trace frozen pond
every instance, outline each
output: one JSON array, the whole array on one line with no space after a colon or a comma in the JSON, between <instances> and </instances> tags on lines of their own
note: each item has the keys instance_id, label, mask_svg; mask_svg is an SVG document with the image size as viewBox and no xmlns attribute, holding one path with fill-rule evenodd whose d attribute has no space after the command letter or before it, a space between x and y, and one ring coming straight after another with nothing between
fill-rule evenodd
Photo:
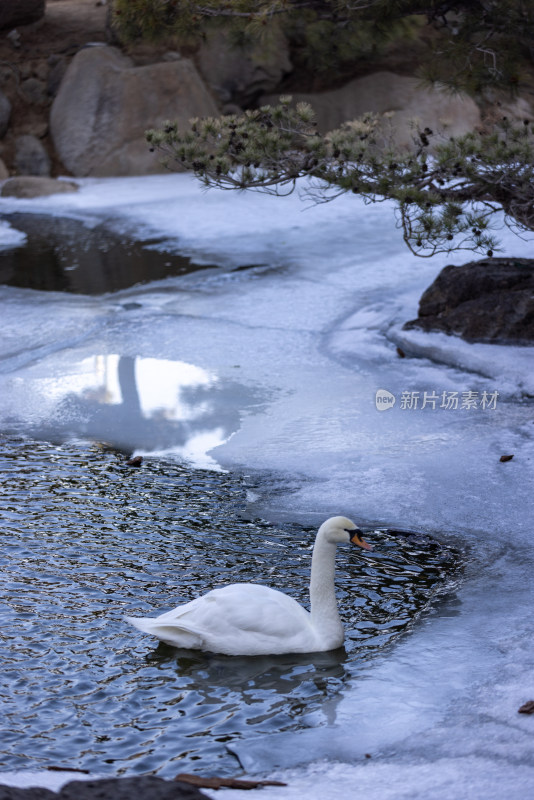
<instances>
[{"instance_id":1,"label":"frozen pond","mask_svg":"<svg viewBox=\"0 0 534 800\"><path fill-rule=\"evenodd\" d=\"M287 665L295 701L306 708L296 727L265 718L265 728L232 744L235 755L250 774L283 769L292 786L268 791L273 799L325 792L333 776L340 792L356 784L370 798L523 798L534 788L533 719L516 711L533 693L532 487L534 474L532 348L468 345L444 336L402 332L402 323L416 315L417 299L446 260L417 260L402 246L389 206L365 207L350 197L306 212L296 196L284 199L200 191L186 175L85 182L80 194L28 201L1 201L0 209L8 214L1 232L8 243L17 243L14 212L72 217L85 226L108 225L118 236L127 234L190 258L207 269L94 298L2 287L3 336L0 345L0 423L13 448L23 435L45 440L94 439L144 455L155 475L167 462L209 469L223 496L237 475L255 476L247 496L238 492L224 511L268 526L269 540L281 546L297 530L309 530L332 513L344 513L376 533L376 559L402 559L406 538L381 536L384 529L420 530L462 555L463 573L453 595L437 603L384 649L352 661L350 635L342 688L308 704L294 665ZM149 544L135 556L140 608L164 606L165 586L153 589L158 573L143 579L139 571L153 561ZM170 673L168 660L150 662L154 644L134 631L117 628L117 645L124 649L130 636L129 663L148 658L148 668ZM504 235L507 252L530 256L532 244ZM229 681L207 669L207 680L220 693ZM244 560L256 580L270 557L266 552L258 565ZM340 580L355 580L362 560L357 558ZM381 411L377 397L393 395L395 404ZM110 595L114 615L120 600L120 585ZM365 596L366 572L364 568L357 579ZM126 681L126 670L119 660L114 670ZM100 472L125 470L122 462ZM404 794L393 791L400 775ZM160 512L172 516L173 500ZM38 529L51 531L44 515ZM185 675L173 661L173 677ZM107 614L105 591L98 606ZM499 462L502 454L514 454L512 461ZM177 580L172 596L181 599ZM145 500L157 512L159 501ZM346 617L349 631L359 627Z\"/></svg>"}]
</instances>

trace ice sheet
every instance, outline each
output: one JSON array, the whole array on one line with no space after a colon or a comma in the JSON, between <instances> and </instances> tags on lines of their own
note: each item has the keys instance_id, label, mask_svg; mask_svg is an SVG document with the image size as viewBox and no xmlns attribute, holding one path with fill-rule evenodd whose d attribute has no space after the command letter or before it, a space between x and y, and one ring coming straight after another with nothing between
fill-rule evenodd
<instances>
[{"instance_id":1,"label":"ice sheet","mask_svg":"<svg viewBox=\"0 0 534 800\"><path fill-rule=\"evenodd\" d=\"M7 222L3 220L0 220L0 251L17 247L23 244L26 239L26 235L22 232L13 227Z\"/></svg>"},{"instance_id":2,"label":"ice sheet","mask_svg":"<svg viewBox=\"0 0 534 800\"><path fill-rule=\"evenodd\" d=\"M162 449L153 434L156 405L143 394L145 365L169 365L168 376L186 364L186 377L162 393L159 411L167 420L185 416L199 447L192 453L182 429L168 443L174 452L228 468L271 470L286 476L292 491L260 495L254 508L265 515L322 520L329 513L345 513L362 522L421 528L464 549L468 564L463 584L427 620L374 663L368 678L301 733L260 739L239 750L239 757L249 773L265 774L283 767L289 788L267 790L271 798L355 796L355 790L377 800L393 798L524 798L534 790L534 760L531 746L534 718L517 714L518 707L534 695L532 490L534 471L533 349L469 344L445 335L402 331L402 322L415 317L418 299L447 259L418 260L404 248L390 205L365 206L351 196L305 211L298 197L281 198L200 190L188 176L158 176L149 178L81 181L81 192L30 201L0 201L0 209L73 215L90 225L103 219L140 237L158 237L198 258L221 264L224 270L151 284L100 298L71 297L1 288L4 329L0 365L0 420L29 430L58 423L57 406L67 398L95 402L89 431L98 436L103 401L122 419L123 446L137 446L126 414L124 371L132 365L147 432L144 452ZM504 251L521 257L532 255L532 244L503 231ZM380 411L377 395L396 400ZM183 380L198 381L194 399ZM252 264L257 268L232 273L227 268ZM74 413L71 432L84 434ZM400 344L409 355L400 359L395 348ZM117 365L123 364L122 390Z\"/></svg>"}]
</instances>

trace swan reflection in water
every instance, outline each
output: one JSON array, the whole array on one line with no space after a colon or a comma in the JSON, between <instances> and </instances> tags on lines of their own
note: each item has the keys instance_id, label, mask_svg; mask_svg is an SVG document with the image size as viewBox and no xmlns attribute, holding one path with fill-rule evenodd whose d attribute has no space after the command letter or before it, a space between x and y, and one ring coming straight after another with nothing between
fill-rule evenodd
<instances>
[{"instance_id":1,"label":"swan reflection in water","mask_svg":"<svg viewBox=\"0 0 534 800\"><path fill-rule=\"evenodd\" d=\"M178 683L173 711L183 712L182 731L185 735L211 734L232 739L241 737L244 726L253 726L257 733L291 729L306 723L307 718L318 713L326 724L334 724L337 702L341 700L343 686L353 677L355 664L349 669L350 657L343 647L328 651L310 654L290 654L271 656L229 656L177 648L160 642L156 649L146 656L148 664L166 669L174 662Z\"/></svg>"}]
</instances>

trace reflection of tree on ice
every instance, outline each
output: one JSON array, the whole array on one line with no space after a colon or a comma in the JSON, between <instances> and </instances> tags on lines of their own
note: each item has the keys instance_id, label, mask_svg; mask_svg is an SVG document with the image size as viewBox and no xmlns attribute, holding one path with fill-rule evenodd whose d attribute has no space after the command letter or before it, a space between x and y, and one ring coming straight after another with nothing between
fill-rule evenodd
<instances>
[{"instance_id":1,"label":"reflection of tree on ice","mask_svg":"<svg viewBox=\"0 0 534 800\"><path fill-rule=\"evenodd\" d=\"M182 385L179 380L180 362L161 361L159 365L159 378L161 382L161 405L154 406L143 402L145 381L152 380L151 393L157 392L158 379L157 360L151 359L150 377L139 377L139 367L149 359L121 355L113 358L105 357L103 383L96 388L92 387L79 393L71 392L60 401L48 424L55 433L80 435L103 441L128 451L135 449L152 451L186 447L193 438L202 434L213 438L213 445L225 439L239 427L239 408L254 401L254 392L232 381L194 381L189 377ZM173 399L163 391L169 389L168 378L172 366L176 367Z\"/></svg>"}]
</instances>

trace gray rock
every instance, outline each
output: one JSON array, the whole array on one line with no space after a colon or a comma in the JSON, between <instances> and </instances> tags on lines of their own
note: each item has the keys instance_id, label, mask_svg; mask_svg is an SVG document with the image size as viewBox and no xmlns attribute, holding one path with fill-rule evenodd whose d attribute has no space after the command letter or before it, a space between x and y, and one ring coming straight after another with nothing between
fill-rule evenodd
<instances>
[{"instance_id":1,"label":"gray rock","mask_svg":"<svg viewBox=\"0 0 534 800\"><path fill-rule=\"evenodd\" d=\"M161 60L165 62L166 61L173 61L180 60L182 57L180 53L176 51L168 51L162 56Z\"/></svg>"},{"instance_id":2,"label":"gray rock","mask_svg":"<svg viewBox=\"0 0 534 800\"><path fill-rule=\"evenodd\" d=\"M240 106L247 106L260 95L274 91L285 75L292 71L288 42L280 29L273 28L270 36L260 42L255 42L245 47L237 47L230 42L228 31L217 28L208 33L195 58L200 73L221 103L234 103Z\"/></svg>"},{"instance_id":3,"label":"gray rock","mask_svg":"<svg viewBox=\"0 0 534 800\"><path fill-rule=\"evenodd\" d=\"M50 67L47 61L41 60L33 63L33 68L32 72L34 77L45 83L47 82Z\"/></svg>"},{"instance_id":4,"label":"gray rock","mask_svg":"<svg viewBox=\"0 0 534 800\"><path fill-rule=\"evenodd\" d=\"M4 183L0 191L0 196L7 197L30 198L61 193L71 193L79 190L78 185L71 181L53 179L53 178L33 176L23 176L10 178Z\"/></svg>"},{"instance_id":5,"label":"gray rock","mask_svg":"<svg viewBox=\"0 0 534 800\"><path fill-rule=\"evenodd\" d=\"M10 119L11 111L11 104L9 100L4 93L0 91L0 138L4 137L7 131Z\"/></svg>"},{"instance_id":6,"label":"gray rock","mask_svg":"<svg viewBox=\"0 0 534 800\"><path fill-rule=\"evenodd\" d=\"M15 141L15 157L14 161L17 172L22 175L32 175L49 176L51 169L51 162L46 150L41 142L37 137L30 134L26 134L17 137Z\"/></svg>"},{"instance_id":7,"label":"gray rock","mask_svg":"<svg viewBox=\"0 0 534 800\"><path fill-rule=\"evenodd\" d=\"M17 29L13 29L8 33L6 37L7 39L15 49L19 48L21 45L21 35Z\"/></svg>"},{"instance_id":8,"label":"gray rock","mask_svg":"<svg viewBox=\"0 0 534 800\"><path fill-rule=\"evenodd\" d=\"M41 788L18 788L6 786L0 786L0 800L133 800L198 800L206 800L206 796L195 787L178 781L168 781L152 776L141 776L128 778L72 781L66 784L57 794L49 790Z\"/></svg>"},{"instance_id":9,"label":"gray rock","mask_svg":"<svg viewBox=\"0 0 534 800\"><path fill-rule=\"evenodd\" d=\"M48 123L46 119L40 121L35 119L31 122L31 126L26 132L31 134L40 140L44 139L48 132Z\"/></svg>"},{"instance_id":10,"label":"gray rock","mask_svg":"<svg viewBox=\"0 0 534 800\"><path fill-rule=\"evenodd\" d=\"M3 88L10 85L15 86L18 84L18 78L16 74L15 66L8 64L2 64L0 61L0 86Z\"/></svg>"},{"instance_id":11,"label":"gray rock","mask_svg":"<svg viewBox=\"0 0 534 800\"><path fill-rule=\"evenodd\" d=\"M45 0L3 0L0 3L0 30L20 26L28 25L38 21L44 16L45 10Z\"/></svg>"},{"instance_id":12,"label":"gray rock","mask_svg":"<svg viewBox=\"0 0 534 800\"><path fill-rule=\"evenodd\" d=\"M45 105L48 101L47 86L45 82L35 77L30 77L22 82L21 89L27 101L33 105Z\"/></svg>"},{"instance_id":13,"label":"gray rock","mask_svg":"<svg viewBox=\"0 0 534 800\"><path fill-rule=\"evenodd\" d=\"M50 118L50 129L58 156L69 171L76 176L105 176L136 175L164 172L158 153L151 153L145 138L145 131L150 128L161 126L168 120L176 120L183 129L188 128L190 118L200 116L216 116L219 110L190 60L183 59L137 67L115 48L103 46L83 49L72 60L53 103Z\"/></svg>"},{"instance_id":14,"label":"gray rock","mask_svg":"<svg viewBox=\"0 0 534 800\"><path fill-rule=\"evenodd\" d=\"M532 344L534 340L534 260L522 258L489 258L459 266L449 265L441 271L434 282L423 294L420 301L418 318L405 324L404 329L419 328L426 331L439 331L460 336L468 341L523 344Z\"/></svg>"},{"instance_id":15,"label":"gray rock","mask_svg":"<svg viewBox=\"0 0 534 800\"><path fill-rule=\"evenodd\" d=\"M60 86L66 72L68 63L66 57L53 55L49 57L49 69L47 81L47 89L48 93L51 97L55 96Z\"/></svg>"},{"instance_id":16,"label":"gray rock","mask_svg":"<svg viewBox=\"0 0 534 800\"><path fill-rule=\"evenodd\" d=\"M423 127L428 126L435 132L442 131L447 135L457 136L473 130L480 122L480 112L474 101L466 95L454 94L440 89L423 87L417 78L382 71L351 81L341 88L320 93L293 93L293 102L309 102L317 113L318 130L325 133L340 127L343 123L358 118L368 111L385 116L382 127L385 136L391 137L392 143L398 146L411 145L414 136L413 121L418 120ZM277 102L277 97L267 96L262 99L263 104Z\"/></svg>"},{"instance_id":17,"label":"gray rock","mask_svg":"<svg viewBox=\"0 0 534 800\"><path fill-rule=\"evenodd\" d=\"M29 62L22 62L19 67L19 74L21 80L25 80L32 76L33 70L33 65Z\"/></svg>"}]
</instances>

